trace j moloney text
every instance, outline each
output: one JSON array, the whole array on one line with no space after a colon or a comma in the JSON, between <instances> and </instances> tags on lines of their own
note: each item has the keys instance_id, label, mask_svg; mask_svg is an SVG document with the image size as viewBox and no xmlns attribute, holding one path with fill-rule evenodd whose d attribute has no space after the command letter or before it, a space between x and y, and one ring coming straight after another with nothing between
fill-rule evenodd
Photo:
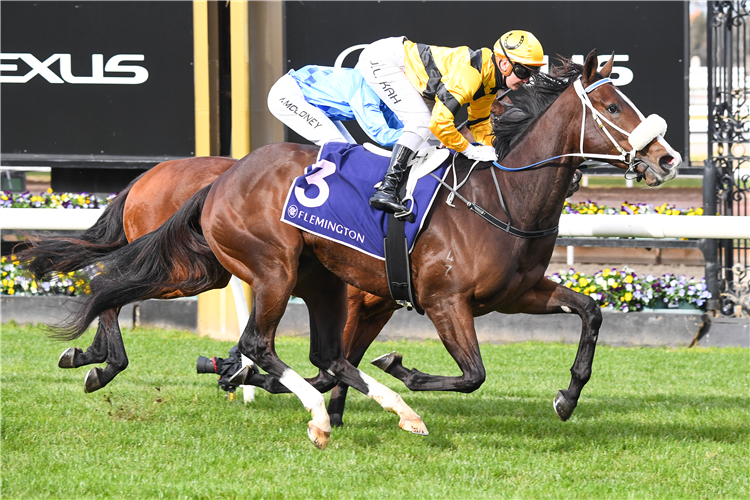
<instances>
[{"instance_id":1,"label":"j moloney text","mask_svg":"<svg viewBox=\"0 0 750 500\"><path fill-rule=\"evenodd\" d=\"M364 235L339 223L328 220L300 210L295 206L293 205L289 207L287 212L290 219L300 219L312 226L320 227L321 229L339 234L344 235L355 241L362 243L366 240Z\"/></svg>"},{"instance_id":2,"label":"j moloney text","mask_svg":"<svg viewBox=\"0 0 750 500\"><path fill-rule=\"evenodd\" d=\"M295 114L315 128L322 126L322 124L315 118L309 115L306 111L298 109L297 105L293 104L288 99L282 98L278 101L291 112Z\"/></svg>"}]
</instances>

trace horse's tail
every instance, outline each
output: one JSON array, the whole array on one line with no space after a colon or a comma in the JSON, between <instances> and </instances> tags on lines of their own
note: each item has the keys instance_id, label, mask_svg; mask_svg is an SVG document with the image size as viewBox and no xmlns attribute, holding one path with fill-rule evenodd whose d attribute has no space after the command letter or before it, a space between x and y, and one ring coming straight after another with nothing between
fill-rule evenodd
<instances>
[{"instance_id":1,"label":"horse's tail","mask_svg":"<svg viewBox=\"0 0 750 500\"><path fill-rule=\"evenodd\" d=\"M20 267L31 272L36 279L40 280L43 276L52 271L69 272L84 268L96 262L104 256L128 243L123 226L123 218L124 208L128 194L141 175L126 187L106 208L96 223L78 237L49 237L33 243L31 247L23 250L17 254L17 258L23 263Z\"/></svg>"},{"instance_id":2,"label":"horse's tail","mask_svg":"<svg viewBox=\"0 0 750 500\"><path fill-rule=\"evenodd\" d=\"M99 274L91 280L91 294L79 302L69 319L54 329L52 336L69 341L80 336L94 319L106 310L123 306L132 302L154 298L162 298L179 291L179 296L191 296L214 287L229 275L216 258L201 231L200 216L211 185L199 191L191 198L168 220L158 229L103 257L99 262Z\"/></svg>"}]
</instances>

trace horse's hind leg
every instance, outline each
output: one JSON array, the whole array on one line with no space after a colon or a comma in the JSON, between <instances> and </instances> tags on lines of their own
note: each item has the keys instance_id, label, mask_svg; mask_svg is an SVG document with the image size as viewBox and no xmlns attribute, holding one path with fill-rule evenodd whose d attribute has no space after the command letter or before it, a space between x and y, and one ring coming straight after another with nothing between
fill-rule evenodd
<instances>
[{"instance_id":1,"label":"horse's hind leg","mask_svg":"<svg viewBox=\"0 0 750 500\"><path fill-rule=\"evenodd\" d=\"M395 303L389 298L384 298L372 295L353 287L348 286L348 313L343 335L344 350L347 359L354 367L358 367L366 351L381 331L392 315L395 310ZM348 388L343 382L339 382L332 391L328 407L328 412L333 426L343 426L343 415Z\"/></svg>"},{"instance_id":2,"label":"horse's hind leg","mask_svg":"<svg viewBox=\"0 0 750 500\"><path fill-rule=\"evenodd\" d=\"M78 367L96 363L101 363L105 361L107 357L108 342L107 338L106 329L102 321L100 321L95 336L91 345L87 348L85 352L79 347L72 347L65 350L60 356L58 362L58 367L66 369Z\"/></svg>"},{"instance_id":3,"label":"horse's hind leg","mask_svg":"<svg viewBox=\"0 0 750 500\"><path fill-rule=\"evenodd\" d=\"M86 393L91 393L104 387L119 373L127 367L128 361L118 322L120 308L106 310L99 317L99 322L95 336L91 346L83 353L80 348L70 348L63 352L58 362L59 368L73 368L106 361L107 365L103 370L97 367L92 368L85 377L84 388Z\"/></svg>"},{"instance_id":4,"label":"horse's hind leg","mask_svg":"<svg viewBox=\"0 0 750 500\"><path fill-rule=\"evenodd\" d=\"M342 332L347 318L347 295L346 284L321 265L315 272L309 274L304 283L300 283L295 290L306 302L310 315L310 360L317 367L331 374L344 383L356 389L374 400L387 410L400 416L399 427L416 434L427 435L427 430L422 420L403 400L398 394L356 368L347 360L344 354Z\"/></svg>"},{"instance_id":5,"label":"horse's hind leg","mask_svg":"<svg viewBox=\"0 0 750 500\"><path fill-rule=\"evenodd\" d=\"M553 401L553 408L561 420L565 421L569 419L576 407L582 390L590 378L595 350L602 319L601 311L592 298L569 289L544 277L536 286L512 305L510 310L502 312L515 312L533 314L573 313L578 315L582 321L582 331L575 360L571 370L571 379L568 389L560 390Z\"/></svg>"}]
</instances>

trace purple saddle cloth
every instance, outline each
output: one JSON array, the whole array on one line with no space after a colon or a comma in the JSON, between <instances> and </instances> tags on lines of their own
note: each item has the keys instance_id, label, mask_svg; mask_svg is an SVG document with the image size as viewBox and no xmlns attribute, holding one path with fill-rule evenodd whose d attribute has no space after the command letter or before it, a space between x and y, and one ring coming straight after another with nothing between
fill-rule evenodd
<instances>
[{"instance_id":1,"label":"purple saddle cloth","mask_svg":"<svg viewBox=\"0 0 750 500\"><path fill-rule=\"evenodd\" d=\"M369 205L369 199L375 190L374 185L383 179L389 163L388 158L369 152L363 146L344 143L326 143L321 149L316 163L307 167L304 174L293 181L286 200L281 221L299 228L305 231L350 247L384 261L384 241L388 225L388 214L373 208ZM414 244L437 193L439 182L430 174L418 180L413 196L416 204L411 211L416 215L415 223L405 223L405 230L409 252L413 250ZM449 160L433 172L439 178L444 179Z\"/></svg>"}]
</instances>

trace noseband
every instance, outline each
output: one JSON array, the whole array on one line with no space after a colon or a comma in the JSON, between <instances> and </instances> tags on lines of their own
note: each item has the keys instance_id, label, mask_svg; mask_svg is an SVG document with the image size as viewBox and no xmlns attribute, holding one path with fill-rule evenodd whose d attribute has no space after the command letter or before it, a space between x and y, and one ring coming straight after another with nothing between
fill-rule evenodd
<instances>
[{"instance_id":1,"label":"noseband","mask_svg":"<svg viewBox=\"0 0 750 500\"><path fill-rule=\"evenodd\" d=\"M637 151L643 149L654 139L663 137L666 132L667 126L664 119L655 114L645 118L629 99L625 98L641 119L641 123L631 132L629 133L614 124L598 111L593 105L588 94L600 86L608 83L612 83L610 78L605 78L593 83L584 89L580 78L574 82L573 86L583 105L582 121L580 139L580 156L586 159L592 158L601 159L617 160L629 166L624 175L626 179L635 179L639 181L644 178L644 173L637 170L638 164L647 164L636 156ZM592 154L584 154L583 148L586 118L586 107L590 110L594 120L620 154L616 155ZM629 152L624 150L612 136L605 123L627 137L632 148ZM618 90L621 96L625 96Z\"/></svg>"}]
</instances>

